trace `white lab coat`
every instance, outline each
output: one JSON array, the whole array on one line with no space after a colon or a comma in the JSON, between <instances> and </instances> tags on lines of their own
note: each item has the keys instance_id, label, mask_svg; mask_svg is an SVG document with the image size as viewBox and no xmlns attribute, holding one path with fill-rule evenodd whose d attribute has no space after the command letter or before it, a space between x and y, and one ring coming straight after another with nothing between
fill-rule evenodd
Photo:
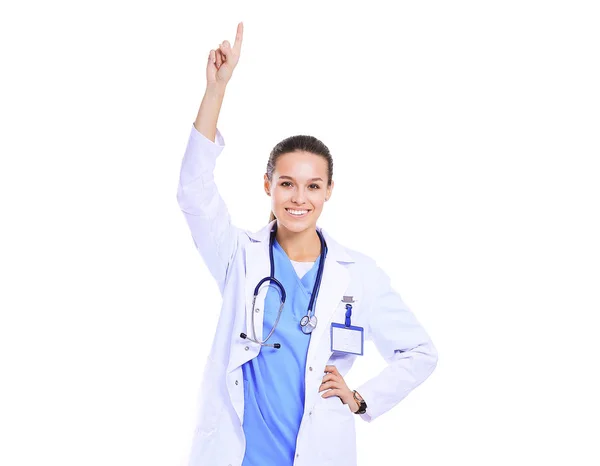
<instances>
[{"instance_id":1,"label":"white lab coat","mask_svg":"<svg viewBox=\"0 0 600 466\"><path fill-rule=\"evenodd\" d=\"M316 306L317 326L310 339L305 376L305 409L297 439L294 466L356 466L355 418L370 422L390 410L432 373L437 363L437 352L428 335L398 294L391 288L389 277L367 256L342 246L319 226L326 240L328 251ZM241 466L245 450L245 439L242 427L244 410L244 382L241 365L258 355L261 346L240 337L240 333L253 334L250 328L253 293L256 284L270 273L269 234L272 222L256 233L232 226L227 208L214 183L213 172L216 161L225 144L219 129L214 143L202 135L192 126L181 168L177 199L188 224L195 244L221 291L223 303L211 350L206 362L203 380L198 396L197 421L187 466ZM330 328L332 322L344 323L346 307L341 298L348 295L354 297L352 324L365 327L365 340L372 340L388 365L382 372L355 389L363 396L368 405L366 414L355 415L336 397L322 398L318 391L327 364L335 365L344 377L358 356L333 354L330 349ZM264 286L256 302L255 322L257 338L262 340L263 306L266 290ZM277 342L277 330L268 342Z\"/></svg>"}]
</instances>

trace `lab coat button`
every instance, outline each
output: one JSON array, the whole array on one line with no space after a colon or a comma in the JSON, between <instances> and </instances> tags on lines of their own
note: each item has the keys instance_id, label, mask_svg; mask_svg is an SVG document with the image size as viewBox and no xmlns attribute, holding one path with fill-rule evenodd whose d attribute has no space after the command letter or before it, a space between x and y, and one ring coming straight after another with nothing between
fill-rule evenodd
<instances>
[{"instance_id":1,"label":"lab coat button","mask_svg":"<svg viewBox=\"0 0 600 466\"><path fill-rule=\"evenodd\" d=\"M258 308L254 311L257 313L261 312L260 311L260 309Z\"/></svg>"},{"instance_id":2,"label":"lab coat button","mask_svg":"<svg viewBox=\"0 0 600 466\"><path fill-rule=\"evenodd\" d=\"M309 371L313 371L313 368L311 367L309 367Z\"/></svg>"},{"instance_id":3,"label":"lab coat button","mask_svg":"<svg viewBox=\"0 0 600 466\"><path fill-rule=\"evenodd\" d=\"M249 346L246 346L245 349L247 352L249 350Z\"/></svg>"},{"instance_id":4,"label":"lab coat button","mask_svg":"<svg viewBox=\"0 0 600 466\"><path fill-rule=\"evenodd\" d=\"M235 383L235 385L238 385L238 380L236 380Z\"/></svg>"}]
</instances>

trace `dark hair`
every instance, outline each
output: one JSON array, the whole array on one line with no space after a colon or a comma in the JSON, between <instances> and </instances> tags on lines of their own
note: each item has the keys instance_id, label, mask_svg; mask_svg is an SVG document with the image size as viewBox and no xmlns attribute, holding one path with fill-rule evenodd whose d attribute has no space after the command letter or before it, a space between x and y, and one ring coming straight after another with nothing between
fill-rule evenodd
<instances>
[{"instance_id":1,"label":"dark hair","mask_svg":"<svg viewBox=\"0 0 600 466\"><path fill-rule=\"evenodd\" d=\"M297 151L302 151L311 153L322 157L326 160L328 167L328 186L331 185L333 173L333 160L330 152L327 146L321 141L315 137L308 135L295 135L287 138L278 143L273 149L270 154L266 169L267 177L271 182L277 159L282 155ZM271 210L269 221L270 222L276 218Z\"/></svg>"}]
</instances>

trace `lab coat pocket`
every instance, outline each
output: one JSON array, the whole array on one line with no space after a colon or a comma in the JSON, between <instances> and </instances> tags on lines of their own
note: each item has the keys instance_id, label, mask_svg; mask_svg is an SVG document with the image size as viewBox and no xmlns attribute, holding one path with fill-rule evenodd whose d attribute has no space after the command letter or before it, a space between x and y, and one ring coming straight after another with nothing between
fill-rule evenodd
<instances>
[{"instance_id":1,"label":"lab coat pocket","mask_svg":"<svg viewBox=\"0 0 600 466\"><path fill-rule=\"evenodd\" d=\"M338 457L342 452L346 452L350 449L355 448L355 421L353 415L350 411L348 405L342 403L338 396L332 396L321 400L315 407L314 431L316 444L319 445L319 454L320 460L325 461L333 460Z\"/></svg>"}]
</instances>

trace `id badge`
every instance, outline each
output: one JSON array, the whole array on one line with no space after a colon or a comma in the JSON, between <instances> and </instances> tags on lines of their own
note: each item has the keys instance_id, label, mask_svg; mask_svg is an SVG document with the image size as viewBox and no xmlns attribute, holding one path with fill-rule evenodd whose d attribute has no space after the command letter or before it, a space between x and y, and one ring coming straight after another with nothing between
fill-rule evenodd
<instances>
[{"instance_id":1,"label":"id badge","mask_svg":"<svg viewBox=\"0 0 600 466\"><path fill-rule=\"evenodd\" d=\"M331 323L331 350L332 352L362 355L364 354L364 331L363 327L351 326L347 326L343 324L335 323Z\"/></svg>"}]
</instances>

